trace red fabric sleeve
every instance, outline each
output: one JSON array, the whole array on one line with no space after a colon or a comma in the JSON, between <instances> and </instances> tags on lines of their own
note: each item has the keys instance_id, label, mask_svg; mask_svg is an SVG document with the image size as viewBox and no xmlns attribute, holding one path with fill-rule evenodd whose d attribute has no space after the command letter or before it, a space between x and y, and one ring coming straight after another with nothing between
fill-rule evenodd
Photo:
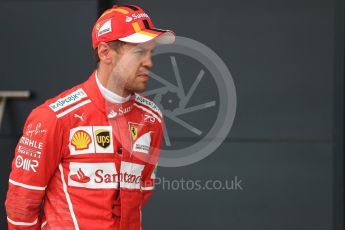
<instances>
[{"instance_id":1,"label":"red fabric sleeve","mask_svg":"<svg viewBox=\"0 0 345 230\"><path fill-rule=\"evenodd\" d=\"M162 129L163 125L159 123L159 125L155 132L152 133L152 142L150 150L150 160L145 167L144 171L143 172L143 176L141 188L143 196L143 202L142 206L143 208L152 194L152 190L154 189L155 183L156 173L156 169L158 162L160 151L162 139L162 135L163 131Z\"/></svg>"},{"instance_id":2,"label":"red fabric sleeve","mask_svg":"<svg viewBox=\"0 0 345 230\"><path fill-rule=\"evenodd\" d=\"M54 113L48 109L42 108L36 108L29 116L26 122L23 130L23 134L18 143L15 150L15 155L12 164L12 168L9 179L9 186L5 204L8 223L8 229L27 229L33 230L40 229L40 207L45 194L45 190L59 163L61 158L61 151L63 139L62 130Z\"/></svg>"}]
</instances>

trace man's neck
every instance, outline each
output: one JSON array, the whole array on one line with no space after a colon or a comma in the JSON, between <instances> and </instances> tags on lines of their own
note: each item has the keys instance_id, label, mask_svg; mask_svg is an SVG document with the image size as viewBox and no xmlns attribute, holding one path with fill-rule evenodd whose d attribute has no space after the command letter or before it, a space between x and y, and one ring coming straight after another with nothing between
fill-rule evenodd
<instances>
[{"instance_id":1,"label":"man's neck","mask_svg":"<svg viewBox=\"0 0 345 230\"><path fill-rule=\"evenodd\" d=\"M112 69L110 69L104 66L101 67L99 66L96 71L98 78L99 82L107 89L119 96L125 98L132 94L130 93L132 92L127 91L121 83L119 79L114 79L111 77L112 73Z\"/></svg>"},{"instance_id":2,"label":"man's neck","mask_svg":"<svg viewBox=\"0 0 345 230\"><path fill-rule=\"evenodd\" d=\"M97 69L95 75L96 73L96 81L100 91L103 97L108 101L112 103L122 103L126 102L130 99L131 95L131 94L128 93L126 97L122 96L125 94L120 95L114 91L114 87L108 87L114 85L108 82L109 81L104 81L104 77L103 75L103 78L100 77L100 73L99 69ZM102 83L101 78L103 81L103 82L107 82L106 83Z\"/></svg>"}]
</instances>

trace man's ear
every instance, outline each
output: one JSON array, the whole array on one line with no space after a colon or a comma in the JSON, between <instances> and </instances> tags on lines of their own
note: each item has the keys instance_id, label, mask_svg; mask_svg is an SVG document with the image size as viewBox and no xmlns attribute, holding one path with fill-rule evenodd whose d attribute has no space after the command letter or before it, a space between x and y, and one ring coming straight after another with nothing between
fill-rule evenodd
<instances>
[{"instance_id":1,"label":"man's ear","mask_svg":"<svg viewBox=\"0 0 345 230\"><path fill-rule=\"evenodd\" d=\"M101 61L106 63L109 64L112 62L111 52L111 48L110 47L107 43L103 42L101 42L98 46L98 56L100 60Z\"/></svg>"}]
</instances>

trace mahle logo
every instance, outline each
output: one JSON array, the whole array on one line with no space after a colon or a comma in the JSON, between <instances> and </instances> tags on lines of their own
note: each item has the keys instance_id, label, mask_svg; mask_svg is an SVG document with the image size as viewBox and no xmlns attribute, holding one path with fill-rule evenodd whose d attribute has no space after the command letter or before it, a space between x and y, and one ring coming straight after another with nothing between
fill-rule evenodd
<instances>
[{"instance_id":1,"label":"mahle logo","mask_svg":"<svg viewBox=\"0 0 345 230\"><path fill-rule=\"evenodd\" d=\"M107 130L99 129L101 130L97 130L95 131L96 137L96 141L99 146L103 148L107 148L110 144L110 132Z\"/></svg>"}]
</instances>

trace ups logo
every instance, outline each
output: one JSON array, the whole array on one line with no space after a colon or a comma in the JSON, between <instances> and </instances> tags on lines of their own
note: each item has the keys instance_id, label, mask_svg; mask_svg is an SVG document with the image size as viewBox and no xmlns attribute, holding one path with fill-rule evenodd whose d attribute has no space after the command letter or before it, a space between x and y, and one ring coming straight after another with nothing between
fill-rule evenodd
<instances>
[{"instance_id":1,"label":"ups logo","mask_svg":"<svg viewBox=\"0 0 345 230\"><path fill-rule=\"evenodd\" d=\"M110 144L111 140L110 139L110 132L107 130L106 130L100 129L102 130L97 130L95 131L96 137L96 141L99 146L103 148L107 148Z\"/></svg>"}]
</instances>

